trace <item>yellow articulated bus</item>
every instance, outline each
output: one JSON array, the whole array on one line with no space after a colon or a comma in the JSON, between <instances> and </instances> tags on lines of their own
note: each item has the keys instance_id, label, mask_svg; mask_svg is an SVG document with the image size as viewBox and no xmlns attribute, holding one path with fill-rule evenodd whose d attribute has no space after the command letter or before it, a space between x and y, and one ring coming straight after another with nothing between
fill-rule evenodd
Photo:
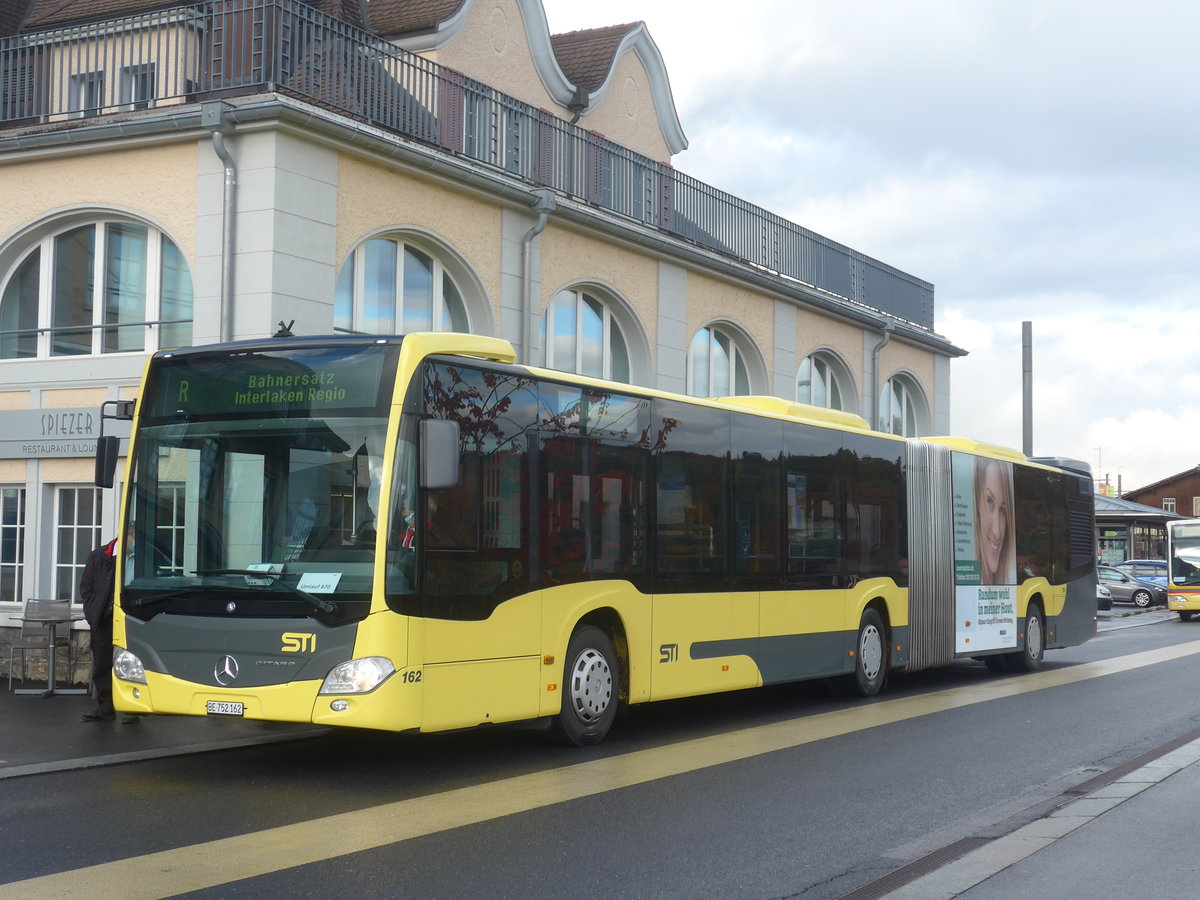
<instances>
[{"instance_id":1,"label":"yellow articulated bus","mask_svg":"<svg viewBox=\"0 0 1200 900\"><path fill-rule=\"evenodd\" d=\"M1187 622L1196 614L1200 614L1200 518L1167 521L1168 571L1167 575L1168 609L1177 612L1181 621Z\"/></svg>"},{"instance_id":2,"label":"yellow articulated bus","mask_svg":"<svg viewBox=\"0 0 1200 900\"><path fill-rule=\"evenodd\" d=\"M1027 459L1014 451L952 438L907 439L871 432L861 417L766 397L692 398L517 365L509 342L470 334L416 333L405 336L286 337L156 353L149 362L139 400L118 411L133 418L123 502L114 633L116 706L127 713L220 716L422 732L543 718L570 744L593 744L608 733L620 705L826 677L865 697L878 693L889 676L976 657L996 670L1037 668L1046 649L1082 643L1095 633L1093 506L1086 463ZM110 435L98 447L98 483L112 483L116 450Z\"/></svg>"}]
</instances>

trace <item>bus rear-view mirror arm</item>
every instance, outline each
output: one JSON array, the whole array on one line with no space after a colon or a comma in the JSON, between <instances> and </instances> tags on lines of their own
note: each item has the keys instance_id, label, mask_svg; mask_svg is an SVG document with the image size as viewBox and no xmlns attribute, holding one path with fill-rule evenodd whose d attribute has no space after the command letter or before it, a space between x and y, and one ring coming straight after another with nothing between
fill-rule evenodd
<instances>
[{"instance_id":1,"label":"bus rear-view mirror arm","mask_svg":"<svg viewBox=\"0 0 1200 900\"><path fill-rule=\"evenodd\" d=\"M131 400L110 400L102 403L101 409L100 432L97 442L94 480L97 487L110 488L114 485L116 467L119 456L119 436L104 434L104 421L110 419L132 421L135 401ZM112 412L108 411L111 406Z\"/></svg>"}]
</instances>

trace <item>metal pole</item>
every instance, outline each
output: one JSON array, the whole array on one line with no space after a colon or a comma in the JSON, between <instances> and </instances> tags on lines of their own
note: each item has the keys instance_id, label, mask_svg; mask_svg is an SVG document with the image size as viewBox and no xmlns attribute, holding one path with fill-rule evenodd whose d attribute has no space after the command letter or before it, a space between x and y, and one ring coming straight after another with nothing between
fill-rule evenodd
<instances>
[{"instance_id":1,"label":"metal pole","mask_svg":"<svg viewBox=\"0 0 1200 900\"><path fill-rule=\"evenodd\" d=\"M1033 454L1032 397L1032 321L1023 321L1022 326L1022 373L1023 395L1023 438L1022 449L1025 456L1030 458Z\"/></svg>"}]
</instances>

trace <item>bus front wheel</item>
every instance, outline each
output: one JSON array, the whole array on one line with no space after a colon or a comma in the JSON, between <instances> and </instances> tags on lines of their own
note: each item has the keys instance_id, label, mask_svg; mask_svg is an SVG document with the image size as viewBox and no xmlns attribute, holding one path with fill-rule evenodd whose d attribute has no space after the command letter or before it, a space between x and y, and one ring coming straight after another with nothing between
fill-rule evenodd
<instances>
[{"instance_id":1,"label":"bus front wheel","mask_svg":"<svg viewBox=\"0 0 1200 900\"><path fill-rule=\"evenodd\" d=\"M1187 622L1191 620L1193 615L1193 611L1179 610L1179 617L1182 622Z\"/></svg>"},{"instance_id":2,"label":"bus front wheel","mask_svg":"<svg viewBox=\"0 0 1200 900\"><path fill-rule=\"evenodd\" d=\"M887 652L886 633L882 618L876 609L868 608L863 613L855 645L855 672L840 677L838 686L848 693L862 697L871 697L877 695L883 687L887 670Z\"/></svg>"},{"instance_id":3,"label":"bus front wheel","mask_svg":"<svg viewBox=\"0 0 1200 900\"><path fill-rule=\"evenodd\" d=\"M619 663L612 643L604 631L588 624L575 630L568 647L561 690L562 702L560 713L553 721L552 729L557 737L570 745L585 746L599 743L609 732L617 712L620 677Z\"/></svg>"}]
</instances>

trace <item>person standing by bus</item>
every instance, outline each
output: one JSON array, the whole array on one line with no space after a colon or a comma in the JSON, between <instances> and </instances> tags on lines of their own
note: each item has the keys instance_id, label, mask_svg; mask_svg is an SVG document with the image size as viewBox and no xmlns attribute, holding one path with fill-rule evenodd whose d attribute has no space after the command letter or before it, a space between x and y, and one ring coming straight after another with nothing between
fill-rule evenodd
<instances>
[{"instance_id":1,"label":"person standing by bus","mask_svg":"<svg viewBox=\"0 0 1200 900\"><path fill-rule=\"evenodd\" d=\"M112 619L114 598L116 538L90 552L86 560L80 584L80 593L83 603L84 614L90 628L89 640L92 657L92 682L97 705L96 710L81 717L84 722L110 721L116 717L112 697L113 633Z\"/></svg>"}]
</instances>

